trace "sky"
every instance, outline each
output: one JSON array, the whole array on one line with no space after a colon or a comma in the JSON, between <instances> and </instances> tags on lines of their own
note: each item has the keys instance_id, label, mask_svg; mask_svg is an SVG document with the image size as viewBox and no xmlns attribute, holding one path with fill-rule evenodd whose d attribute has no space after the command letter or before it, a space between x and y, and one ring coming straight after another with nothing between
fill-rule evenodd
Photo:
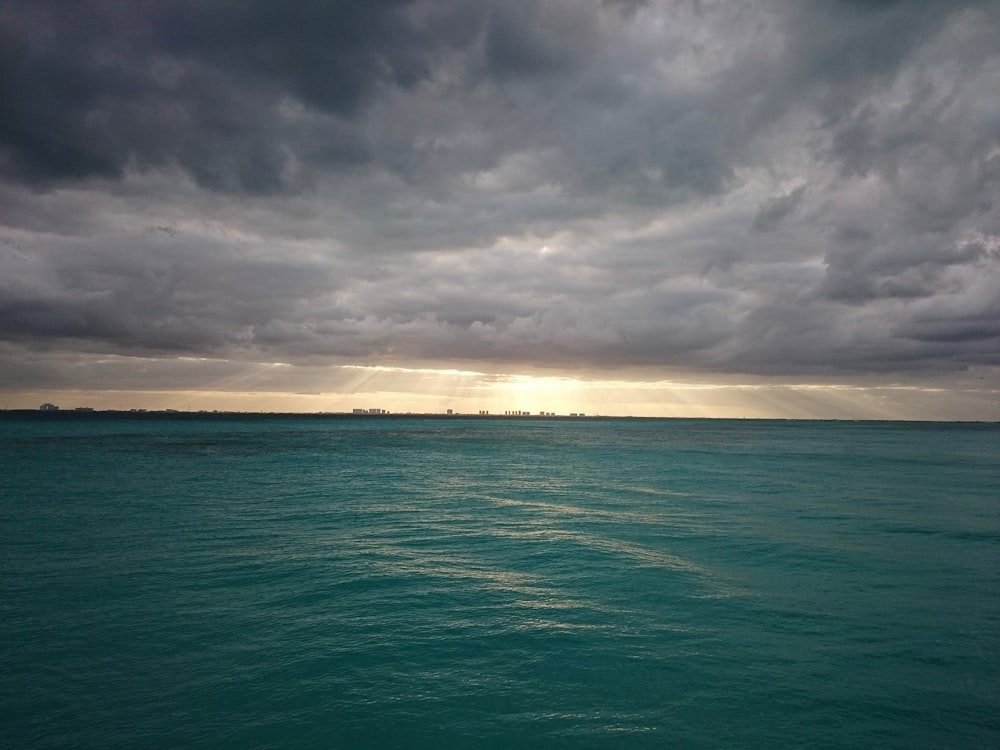
<instances>
[{"instance_id":1,"label":"sky","mask_svg":"<svg viewBox=\"0 0 1000 750\"><path fill-rule=\"evenodd\" d=\"M0 407L33 408L48 400L63 407L301 411L544 411L647 416L1000 420L1000 4L992 0L740 0L147 0L5 0L0 15Z\"/></svg>"}]
</instances>

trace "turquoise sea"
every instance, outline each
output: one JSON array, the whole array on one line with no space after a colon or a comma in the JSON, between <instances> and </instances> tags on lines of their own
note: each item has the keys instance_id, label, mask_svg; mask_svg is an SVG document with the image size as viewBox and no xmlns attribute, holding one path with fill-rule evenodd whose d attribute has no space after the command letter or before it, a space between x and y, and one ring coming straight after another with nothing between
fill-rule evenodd
<instances>
[{"instance_id":1,"label":"turquoise sea","mask_svg":"<svg viewBox=\"0 0 1000 750\"><path fill-rule=\"evenodd\" d=\"M1000 425L882 422L471 418L5 415L0 425L0 746L20 748L1000 748Z\"/></svg>"}]
</instances>

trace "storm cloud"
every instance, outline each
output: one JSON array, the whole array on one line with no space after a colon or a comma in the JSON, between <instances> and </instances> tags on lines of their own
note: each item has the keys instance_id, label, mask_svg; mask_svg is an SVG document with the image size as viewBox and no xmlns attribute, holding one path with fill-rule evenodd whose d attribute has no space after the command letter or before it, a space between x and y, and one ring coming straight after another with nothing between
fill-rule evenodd
<instances>
[{"instance_id":1,"label":"storm cloud","mask_svg":"<svg viewBox=\"0 0 1000 750\"><path fill-rule=\"evenodd\" d=\"M58 351L70 356L207 357L251 362L466 363L476 367L550 366L590 372L627 367L754 375L831 377L898 373L913 377L996 371L1000 359L1000 6L993 2L768 1L393 0L148 2L10 0L0 10L0 336L9 352Z\"/></svg>"}]
</instances>

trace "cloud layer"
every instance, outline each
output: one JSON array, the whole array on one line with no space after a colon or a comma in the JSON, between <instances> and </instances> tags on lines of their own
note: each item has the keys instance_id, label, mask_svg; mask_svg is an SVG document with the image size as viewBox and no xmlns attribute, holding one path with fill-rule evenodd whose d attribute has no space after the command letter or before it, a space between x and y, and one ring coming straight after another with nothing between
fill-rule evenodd
<instances>
[{"instance_id":1,"label":"cloud layer","mask_svg":"<svg viewBox=\"0 0 1000 750\"><path fill-rule=\"evenodd\" d=\"M749 1L367 0L291 4L269 0L131 3L12 0L0 10L0 337L11 351L41 350L154 357L202 356L244 361L409 363L455 361L595 370L640 366L704 372L833 377L891 373L932 377L1000 366L1000 7L990 2Z\"/></svg>"}]
</instances>

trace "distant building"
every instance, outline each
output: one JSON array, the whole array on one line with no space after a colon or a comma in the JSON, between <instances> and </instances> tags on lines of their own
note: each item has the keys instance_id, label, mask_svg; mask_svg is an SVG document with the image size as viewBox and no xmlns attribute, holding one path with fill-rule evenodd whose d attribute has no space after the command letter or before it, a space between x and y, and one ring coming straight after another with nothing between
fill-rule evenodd
<instances>
[{"instance_id":1,"label":"distant building","mask_svg":"<svg viewBox=\"0 0 1000 750\"><path fill-rule=\"evenodd\" d=\"M451 409L447 409L447 415L453 415L453 410Z\"/></svg>"},{"instance_id":2,"label":"distant building","mask_svg":"<svg viewBox=\"0 0 1000 750\"><path fill-rule=\"evenodd\" d=\"M79 412L94 412L94 407L80 406L79 407L75 407L74 411Z\"/></svg>"},{"instance_id":3,"label":"distant building","mask_svg":"<svg viewBox=\"0 0 1000 750\"><path fill-rule=\"evenodd\" d=\"M59 407L54 404L46 402L40 405L39 410L42 411L58 411Z\"/></svg>"},{"instance_id":4,"label":"distant building","mask_svg":"<svg viewBox=\"0 0 1000 750\"><path fill-rule=\"evenodd\" d=\"M352 413L356 415L384 415L389 414L388 410L377 408L363 409L365 408L355 408Z\"/></svg>"}]
</instances>

